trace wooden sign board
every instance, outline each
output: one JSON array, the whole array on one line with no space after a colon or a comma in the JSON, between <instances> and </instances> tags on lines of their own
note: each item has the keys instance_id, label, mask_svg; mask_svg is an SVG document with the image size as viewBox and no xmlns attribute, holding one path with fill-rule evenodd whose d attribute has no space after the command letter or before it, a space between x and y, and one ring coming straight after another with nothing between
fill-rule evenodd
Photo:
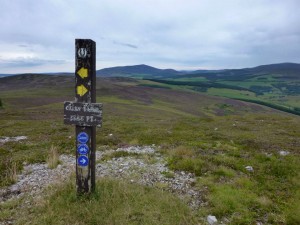
<instances>
[{"instance_id":1,"label":"wooden sign board","mask_svg":"<svg viewBox=\"0 0 300 225\"><path fill-rule=\"evenodd\" d=\"M64 123L67 124L83 126L101 126L102 124L102 104L98 103L92 103L72 102L64 102Z\"/></svg>"}]
</instances>

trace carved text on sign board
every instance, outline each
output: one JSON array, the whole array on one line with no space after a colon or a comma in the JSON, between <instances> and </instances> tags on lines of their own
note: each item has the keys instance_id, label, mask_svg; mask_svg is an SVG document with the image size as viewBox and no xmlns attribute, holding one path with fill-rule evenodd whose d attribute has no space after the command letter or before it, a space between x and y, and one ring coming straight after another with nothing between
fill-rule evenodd
<instances>
[{"instance_id":1,"label":"carved text on sign board","mask_svg":"<svg viewBox=\"0 0 300 225\"><path fill-rule=\"evenodd\" d=\"M70 102L64 102L64 123L67 124L73 124L83 126L92 126L101 125L102 123L102 104L96 103L90 103Z\"/></svg>"}]
</instances>

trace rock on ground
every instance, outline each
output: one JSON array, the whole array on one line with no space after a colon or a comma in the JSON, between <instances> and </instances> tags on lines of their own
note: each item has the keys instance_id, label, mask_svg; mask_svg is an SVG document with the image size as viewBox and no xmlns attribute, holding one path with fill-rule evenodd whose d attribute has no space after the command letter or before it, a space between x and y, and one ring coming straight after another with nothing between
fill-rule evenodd
<instances>
[{"instance_id":1,"label":"rock on ground","mask_svg":"<svg viewBox=\"0 0 300 225\"><path fill-rule=\"evenodd\" d=\"M217 223L217 220L215 216L211 215L210 215L208 216L207 217L207 222L211 225L213 225Z\"/></svg>"},{"instance_id":2,"label":"rock on ground","mask_svg":"<svg viewBox=\"0 0 300 225\"><path fill-rule=\"evenodd\" d=\"M12 142L19 141L27 139L27 136L17 136L15 137L0 137L0 143Z\"/></svg>"}]
</instances>

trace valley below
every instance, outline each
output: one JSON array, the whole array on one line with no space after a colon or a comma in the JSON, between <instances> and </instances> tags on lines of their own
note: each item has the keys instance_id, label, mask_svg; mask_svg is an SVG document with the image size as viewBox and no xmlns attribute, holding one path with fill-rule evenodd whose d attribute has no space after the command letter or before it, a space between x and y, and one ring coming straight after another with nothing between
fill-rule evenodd
<instances>
[{"instance_id":1,"label":"valley below","mask_svg":"<svg viewBox=\"0 0 300 225\"><path fill-rule=\"evenodd\" d=\"M169 73L175 71L163 71L156 77L134 72L125 76L118 70L118 76L102 76L100 71L97 80L97 102L103 103L103 126L97 129L97 191L86 199L76 196L74 171L75 155L75 130L73 126L63 124L63 102L74 100L74 77L69 75L26 74L0 78L0 217L0 224L185 224L207 224L207 216L214 215L220 224L299 224L300 186L300 157L299 76L291 72L279 75L275 72L263 75L258 69L253 76L242 74L246 71L231 71L231 81L224 79L219 71L210 76L205 72L186 75Z\"/></svg>"}]
</instances>

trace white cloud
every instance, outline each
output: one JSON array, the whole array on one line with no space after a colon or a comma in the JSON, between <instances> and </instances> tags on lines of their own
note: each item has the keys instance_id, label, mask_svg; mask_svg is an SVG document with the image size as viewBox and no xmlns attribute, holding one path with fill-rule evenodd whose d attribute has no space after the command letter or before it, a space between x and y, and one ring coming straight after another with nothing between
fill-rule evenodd
<instances>
[{"instance_id":1,"label":"white cloud","mask_svg":"<svg viewBox=\"0 0 300 225\"><path fill-rule=\"evenodd\" d=\"M85 1L81 0L1 0L2 12L0 16L0 59L0 73L9 72L14 72L15 68L9 66L8 61L16 62L21 58L33 60L37 60L40 64L24 67L24 72L37 71L58 71L62 69L69 71L74 71L74 38L90 38L97 42L97 68L118 65L138 64L142 63L165 68L169 67L181 69L196 68L232 68L247 67L262 64L290 61L295 62L300 62L300 27L299 0L229 0L225 1L209 0L98 0Z\"/></svg>"}]
</instances>

